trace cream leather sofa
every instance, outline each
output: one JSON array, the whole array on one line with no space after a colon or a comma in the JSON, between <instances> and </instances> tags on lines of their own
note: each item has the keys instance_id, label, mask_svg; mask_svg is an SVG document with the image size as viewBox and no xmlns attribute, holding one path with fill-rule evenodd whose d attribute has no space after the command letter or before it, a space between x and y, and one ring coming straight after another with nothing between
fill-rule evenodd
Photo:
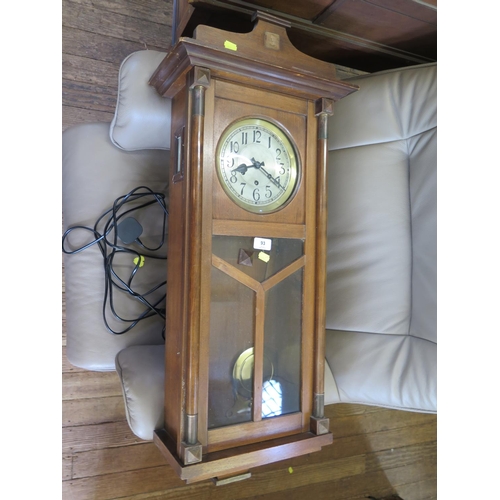
<instances>
[{"instance_id":1,"label":"cream leather sofa","mask_svg":"<svg viewBox=\"0 0 500 500\"><path fill-rule=\"evenodd\" d=\"M326 403L352 402L420 412L436 412L436 163L436 65L432 64L369 75L354 79L361 90L336 104L335 113L329 124L329 197L326 374ZM63 214L66 228L79 224L89 226L120 196L143 184L168 195L167 166L169 162L170 134L170 102L157 96L146 82L165 55L154 51L142 51L129 55L120 68L117 109L113 122L79 125L65 131L63 135ZM152 440L154 429L162 426L164 393L164 350L162 334L163 320L158 316L147 320L123 335L111 335L104 326L102 318L103 298L102 257L96 245L77 254L65 256L67 335L67 357L72 364L91 370L116 370L121 378L128 421L133 432L142 439ZM138 284L150 285L154 277L166 275L165 261L148 262L148 271L137 275ZM73 249L88 241L89 236L77 235L70 241ZM145 219L144 230L158 234L158 229ZM129 308L127 300L116 297L121 307Z\"/></svg>"},{"instance_id":2,"label":"cream leather sofa","mask_svg":"<svg viewBox=\"0 0 500 500\"><path fill-rule=\"evenodd\" d=\"M327 287L327 342L326 357L333 376L327 385L326 403L352 402L434 413L437 408L436 367L437 339L436 221L437 143L436 78L437 66L432 64L364 76L353 81L361 87L358 92L337 103L329 131L329 195Z\"/></svg>"}]
</instances>

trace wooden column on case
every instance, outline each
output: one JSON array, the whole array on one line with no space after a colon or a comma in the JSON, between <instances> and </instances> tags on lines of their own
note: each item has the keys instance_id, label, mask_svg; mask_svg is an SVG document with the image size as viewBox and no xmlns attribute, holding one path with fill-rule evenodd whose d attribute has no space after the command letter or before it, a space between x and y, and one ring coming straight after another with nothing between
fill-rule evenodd
<instances>
[{"instance_id":1,"label":"wooden column on case","mask_svg":"<svg viewBox=\"0 0 500 500\"><path fill-rule=\"evenodd\" d=\"M198 439L198 402L199 380L200 334L201 282L201 258L202 250L201 245L188 244L188 273L187 336L185 359L186 372L184 429L180 455L185 465L202 461L202 446ZM189 168L190 176L189 183L188 236L190 242L201 241L202 219L203 171L203 151L205 100L205 90L210 84L210 71L204 68L194 67L188 76L191 108L190 113L191 124L189 138Z\"/></svg>"},{"instance_id":2,"label":"wooden column on case","mask_svg":"<svg viewBox=\"0 0 500 500\"><path fill-rule=\"evenodd\" d=\"M320 98L315 103L315 110L317 118L317 176L316 209L316 285L317 295L315 312L314 381L314 391L313 414L311 418L311 430L316 434L324 434L329 432L329 419L324 418L324 379L325 357L325 327L326 305L326 264L327 242L327 197L328 179L327 175L328 157L328 118L333 112L333 99Z\"/></svg>"},{"instance_id":3,"label":"wooden column on case","mask_svg":"<svg viewBox=\"0 0 500 500\"><path fill-rule=\"evenodd\" d=\"M176 88L180 89L173 97L173 142L171 168L170 205L172 213L169 223L168 295L167 318L165 392L165 429L171 446L184 464L192 464L202 460L202 447L198 440L198 396L199 383L201 256L201 247L190 242L200 240L202 211L203 175L204 91L210 84L210 71L194 66L187 75L183 73L178 77L187 84Z\"/></svg>"}]
</instances>

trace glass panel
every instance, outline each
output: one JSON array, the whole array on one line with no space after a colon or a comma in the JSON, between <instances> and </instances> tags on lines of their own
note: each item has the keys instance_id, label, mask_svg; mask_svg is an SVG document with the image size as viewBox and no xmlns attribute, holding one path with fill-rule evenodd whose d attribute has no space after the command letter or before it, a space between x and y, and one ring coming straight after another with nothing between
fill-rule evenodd
<instances>
[{"instance_id":1,"label":"glass panel","mask_svg":"<svg viewBox=\"0 0 500 500\"><path fill-rule=\"evenodd\" d=\"M270 250L254 249L254 237L218 236L213 236L213 253L225 261L259 282L264 281L303 255L303 241L296 239L272 238L264 239L269 242ZM258 257L261 251L269 257L263 260Z\"/></svg>"},{"instance_id":2,"label":"glass panel","mask_svg":"<svg viewBox=\"0 0 500 500\"><path fill-rule=\"evenodd\" d=\"M208 428L214 428L252 420L253 366L253 350L255 295L253 291L215 268L212 268L212 289L210 327L209 393ZM239 379L233 382L233 375L236 368ZM248 349L252 349L252 356L249 356Z\"/></svg>"},{"instance_id":3,"label":"glass panel","mask_svg":"<svg viewBox=\"0 0 500 500\"><path fill-rule=\"evenodd\" d=\"M264 355L272 364L272 375L268 378L264 373L263 386L263 403L262 416L265 418L300 411L301 367L302 292L303 270L301 269L279 283L267 292L265 310L265 326Z\"/></svg>"}]
</instances>

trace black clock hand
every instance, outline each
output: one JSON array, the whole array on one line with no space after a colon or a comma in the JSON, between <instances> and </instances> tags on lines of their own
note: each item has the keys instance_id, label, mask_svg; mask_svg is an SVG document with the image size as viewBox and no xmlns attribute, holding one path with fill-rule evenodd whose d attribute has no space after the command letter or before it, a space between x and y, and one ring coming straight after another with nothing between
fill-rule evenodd
<instances>
[{"instance_id":1,"label":"black clock hand","mask_svg":"<svg viewBox=\"0 0 500 500\"><path fill-rule=\"evenodd\" d=\"M285 191L285 188L281 185L279 181L278 181L269 173L263 168L261 166L261 169L266 176L267 176L270 181L274 183L277 187L284 191Z\"/></svg>"},{"instance_id":2,"label":"black clock hand","mask_svg":"<svg viewBox=\"0 0 500 500\"><path fill-rule=\"evenodd\" d=\"M253 157L251 160L253 165L249 165L241 164L230 172L234 173L235 172L239 172L243 175L245 175L245 174L249 168L255 168L259 169L261 164L263 165L264 163L257 162Z\"/></svg>"},{"instance_id":3,"label":"black clock hand","mask_svg":"<svg viewBox=\"0 0 500 500\"><path fill-rule=\"evenodd\" d=\"M252 158L251 160L253 164L254 167L262 171L264 175L266 175L268 179L272 182L278 187L284 191L285 189L276 179L272 177L272 175L267 172L263 167L265 165L264 162L259 162Z\"/></svg>"},{"instance_id":4,"label":"black clock hand","mask_svg":"<svg viewBox=\"0 0 500 500\"><path fill-rule=\"evenodd\" d=\"M234 173L235 172L239 172L243 175L247 172L248 168L250 168L254 166L255 165L249 165L241 164L230 172Z\"/></svg>"}]
</instances>

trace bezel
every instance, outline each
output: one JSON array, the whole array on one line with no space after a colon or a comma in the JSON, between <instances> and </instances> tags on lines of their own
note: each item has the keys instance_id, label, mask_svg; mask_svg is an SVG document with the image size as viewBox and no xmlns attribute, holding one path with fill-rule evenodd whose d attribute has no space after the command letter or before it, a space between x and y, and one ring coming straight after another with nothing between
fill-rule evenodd
<instances>
[{"instance_id":1,"label":"bezel","mask_svg":"<svg viewBox=\"0 0 500 500\"><path fill-rule=\"evenodd\" d=\"M292 201L298 189L300 183L301 169L301 164L298 151L292 138L283 126L277 122L267 117L255 116L248 116L236 120L230 123L221 135L217 145L215 161L218 178L222 188L228 197L237 205L241 208L249 212L259 214L269 214L281 210ZM269 203L265 204L248 201L245 197L239 196L230 186L226 180L227 176L224 171L223 160L221 154L231 137L235 134L244 131L245 127L261 127L267 129L270 135L274 135L277 140L282 144L290 160L290 179L283 194Z\"/></svg>"}]
</instances>

